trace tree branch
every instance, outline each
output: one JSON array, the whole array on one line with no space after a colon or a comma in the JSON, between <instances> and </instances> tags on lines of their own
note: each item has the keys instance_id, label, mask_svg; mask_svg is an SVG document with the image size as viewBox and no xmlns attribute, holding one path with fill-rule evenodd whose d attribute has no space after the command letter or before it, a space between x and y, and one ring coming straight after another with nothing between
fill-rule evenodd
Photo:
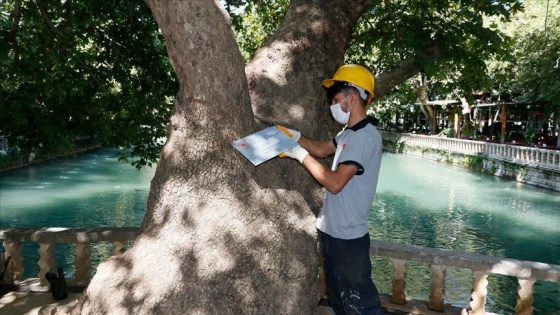
<instances>
[{"instance_id":1,"label":"tree branch","mask_svg":"<svg viewBox=\"0 0 560 315\"><path fill-rule=\"evenodd\" d=\"M62 47L61 51L65 52L72 58L78 62L83 68L92 78L102 90L106 93L108 92L104 85L97 77L89 68L87 64L80 58L69 52L68 46L65 40L64 40L66 36L59 30L56 27L49 18L41 2L42 1L37 1L37 7L43 20L49 27L58 37L62 39L61 47Z\"/></svg>"},{"instance_id":2,"label":"tree branch","mask_svg":"<svg viewBox=\"0 0 560 315\"><path fill-rule=\"evenodd\" d=\"M392 8L390 0L384 0L385 8L386 6L387 10L393 21L397 21L397 18ZM398 42L399 42L402 37L398 27L398 25L396 25L395 30L395 41ZM401 57L402 59L402 54Z\"/></svg>"},{"instance_id":3,"label":"tree branch","mask_svg":"<svg viewBox=\"0 0 560 315\"><path fill-rule=\"evenodd\" d=\"M44 21L55 34L62 38L64 38L64 34L54 26L54 25L47 15L47 14L44 9L43 4L42 6L39 2L41 1L38 1L37 6L39 10L40 14Z\"/></svg>"},{"instance_id":4,"label":"tree branch","mask_svg":"<svg viewBox=\"0 0 560 315\"><path fill-rule=\"evenodd\" d=\"M383 96L397 85L419 73L423 68L422 64L419 61L427 56L433 59L437 59L442 55L442 50L436 42L432 42L428 48L422 53L404 59L376 77L375 82L374 99L377 99Z\"/></svg>"},{"instance_id":5,"label":"tree branch","mask_svg":"<svg viewBox=\"0 0 560 315\"><path fill-rule=\"evenodd\" d=\"M21 18L21 8L22 0L16 0L14 4L14 8L11 14L12 18L12 21L9 32L7 36L8 41L12 43L14 51L14 62L17 66L21 66L19 51L19 47L17 39L16 34L19 28L19 22Z\"/></svg>"}]
</instances>

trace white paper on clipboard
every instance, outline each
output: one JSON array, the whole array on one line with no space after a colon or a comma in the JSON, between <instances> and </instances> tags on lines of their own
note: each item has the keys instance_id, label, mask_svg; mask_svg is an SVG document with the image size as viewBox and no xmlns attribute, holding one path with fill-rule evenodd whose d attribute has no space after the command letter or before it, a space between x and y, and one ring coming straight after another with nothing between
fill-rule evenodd
<instances>
[{"instance_id":1,"label":"white paper on clipboard","mask_svg":"<svg viewBox=\"0 0 560 315\"><path fill-rule=\"evenodd\" d=\"M292 139L275 127L269 127L267 128L232 142L232 145L244 156L252 163L256 166L277 156L281 153L291 149L297 145L297 142Z\"/></svg>"}]
</instances>

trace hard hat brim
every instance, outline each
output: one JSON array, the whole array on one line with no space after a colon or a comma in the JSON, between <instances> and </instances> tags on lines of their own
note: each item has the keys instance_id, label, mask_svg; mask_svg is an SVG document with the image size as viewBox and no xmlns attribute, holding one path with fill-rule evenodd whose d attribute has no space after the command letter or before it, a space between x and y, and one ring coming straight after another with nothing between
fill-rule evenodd
<instances>
[{"instance_id":1,"label":"hard hat brim","mask_svg":"<svg viewBox=\"0 0 560 315\"><path fill-rule=\"evenodd\" d=\"M322 83L323 87L328 89L329 88L333 86L335 82L335 80L333 79L326 79L322 81Z\"/></svg>"}]
</instances>

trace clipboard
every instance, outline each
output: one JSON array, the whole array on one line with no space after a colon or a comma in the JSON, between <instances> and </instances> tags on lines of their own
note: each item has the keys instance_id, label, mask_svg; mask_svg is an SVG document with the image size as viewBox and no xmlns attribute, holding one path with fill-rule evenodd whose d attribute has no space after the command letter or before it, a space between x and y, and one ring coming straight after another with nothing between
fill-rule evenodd
<instances>
[{"instance_id":1,"label":"clipboard","mask_svg":"<svg viewBox=\"0 0 560 315\"><path fill-rule=\"evenodd\" d=\"M264 129L252 134L234 141L230 144L236 149L255 166L257 166L277 156L281 153L289 150L298 145L298 143L289 137L277 128L273 126Z\"/></svg>"}]
</instances>

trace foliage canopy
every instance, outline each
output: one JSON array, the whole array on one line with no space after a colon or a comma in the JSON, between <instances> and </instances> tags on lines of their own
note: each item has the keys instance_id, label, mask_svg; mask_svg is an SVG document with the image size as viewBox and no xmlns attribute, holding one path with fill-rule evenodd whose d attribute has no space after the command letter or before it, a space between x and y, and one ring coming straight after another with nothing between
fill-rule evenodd
<instances>
[{"instance_id":1,"label":"foliage canopy","mask_svg":"<svg viewBox=\"0 0 560 315\"><path fill-rule=\"evenodd\" d=\"M64 1L60 2L16 0L0 2L0 112L0 133L8 137L10 144L26 153L33 151L47 152L72 146L78 140L95 138L108 146L128 148L132 156L140 157L132 162L138 167L149 165L157 160L168 119L172 111L171 101L179 86L169 64L163 37L148 8L142 1ZM346 52L346 61L364 64L376 74L389 71L399 62L413 56L419 56L424 75L431 81L430 98L443 98L447 95L471 97L472 92L493 88L499 96L518 100L547 101L550 113L560 108L560 78L558 62L560 47L559 5L556 1L538 0L525 1L511 0L489 1L472 0L452 1L383 1L376 0L358 22ZM258 49L267 43L282 22L290 0L247 1L230 0L223 3L230 16L240 49L246 61L250 60ZM393 89L391 93L377 103L377 114L383 117L408 109L418 98L420 85L416 80L408 80ZM435 48L439 50L438 58L428 55L427 51ZM546 24L542 25L544 7Z\"/></svg>"},{"instance_id":2,"label":"foliage canopy","mask_svg":"<svg viewBox=\"0 0 560 315\"><path fill-rule=\"evenodd\" d=\"M161 144L157 145L157 140L165 135L165 130L172 108L166 98L177 92L178 86L167 58L164 40L147 6L141 2L127 1L95 2L85 1L18 1L0 3L0 38L0 65L1 133L8 137L11 146L20 148L23 153L34 151L41 153L72 147L77 140L97 139L108 146L130 149L131 155L141 157L133 162L137 166L149 165L158 158Z\"/></svg>"}]
</instances>

